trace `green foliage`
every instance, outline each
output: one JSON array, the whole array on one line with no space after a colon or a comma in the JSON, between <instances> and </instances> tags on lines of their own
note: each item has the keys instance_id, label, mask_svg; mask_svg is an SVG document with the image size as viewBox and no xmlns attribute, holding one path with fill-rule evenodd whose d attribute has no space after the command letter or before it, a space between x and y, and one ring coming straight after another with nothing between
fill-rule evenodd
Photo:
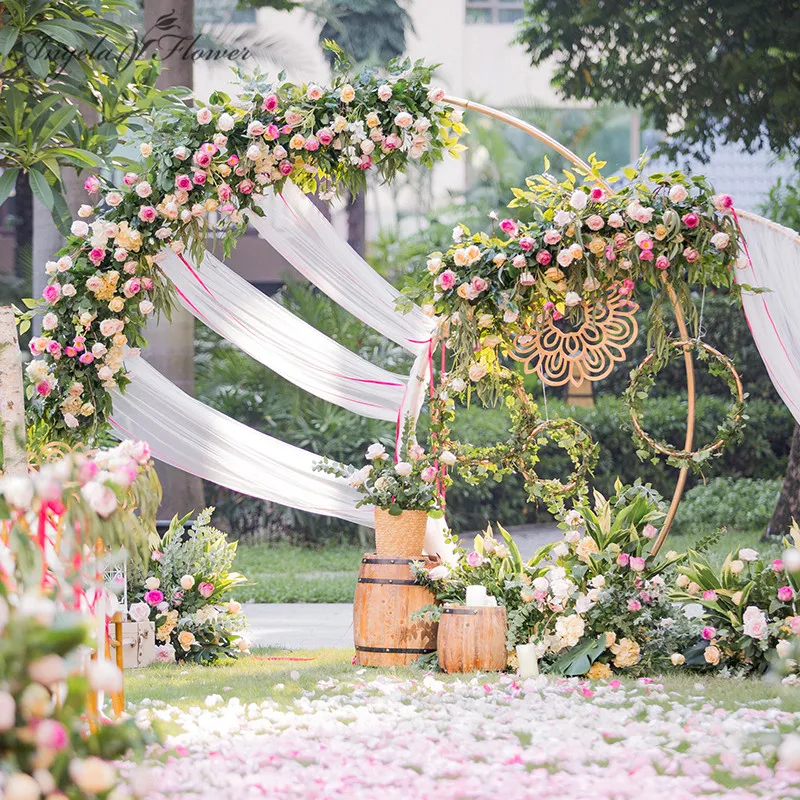
<instances>
[{"instance_id":1,"label":"green foliage","mask_svg":"<svg viewBox=\"0 0 800 800\"><path fill-rule=\"evenodd\" d=\"M733 478L719 477L694 487L686 493L679 508L674 528L675 533L694 533L722 528L734 527L757 530L765 530L774 509L781 487L781 479Z\"/></svg>"},{"instance_id":2,"label":"green foliage","mask_svg":"<svg viewBox=\"0 0 800 800\"><path fill-rule=\"evenodd\" d=\"M770 189L767 199L761 208L762 213L770 219L800 232L800 186L787 183L780 177L775 185Z\"/></svg>"},{"instance_id":3,"label":"green foliage","mask_svg":"<svg viewBox=\"0 0 800 800\"><path fill-rule=\"evenodd\" d=\"M703 152L713 150L716 139L731 142L743 141L750 149L766 146L777 152L786 149L800 156L800 131L796 109L800 100L800 90L794 77L799 67L797 13L793 2L687 2L678 7L668 0L612 6L598 0L576 3L571 0L526 0L518 40L525 46L534 65L555 63L553 82L564 97L601 102L615 102L641 109L659 130L671 132L676 113L683 123L667 150L678 154L689 148Z\"/></svg>"},{"instance_id":4,"label":"green foliage","mask_svg":"<svg viewBox=\"0 0 800 800\"><path fill-rule=\"evenodd\" d=\"M62 167L81 169L105 164L118 143L120 134L127 128L141 128L141 117L156 105L179 104L182 91L163 92L154 88L159 69L155 61L133 60L132 30L125 23L134 19L130 0L104 0L95 3L84 0L11 0L0 5L0 90L3 96L0 105L0 167L6 169L0 181L0 204L6 199L20 170L28 173L33 194L53 213L54 220L65 233L71 220L63 196ZM98 121L91 125L91 114L81 113L78 104L96 113Z\"/></svg>"}]
</instances>

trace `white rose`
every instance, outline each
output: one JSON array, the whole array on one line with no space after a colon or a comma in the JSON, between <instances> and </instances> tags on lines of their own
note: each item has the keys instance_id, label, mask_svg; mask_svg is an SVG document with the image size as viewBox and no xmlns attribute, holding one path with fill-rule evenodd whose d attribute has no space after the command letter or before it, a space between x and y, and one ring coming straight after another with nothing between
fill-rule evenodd
<instances>
[{"instance_id":1,"label":"white rose","mask_svg":"<svg viewBox=\"0 0 800 800\"><path fill-rule=\"evenodd\" d=\"M385 447L379 443L373 443L368 448L366 452L366 458L369 460L382 460L387 457Z\"/></svg>"},{"instance_id":2,"label":"white rose","mask_svg":"<svg viewBox=\"0 0 800 800\"><path fill-rule=\"evenodd\" d=\"M78 216L81 218L86 218L90 217L93 213L93 207L87 204L82 204L78 210Z\"/></svg>"},{"instance_id":3,"label":"white rose","mask_svg":"<svg viewBox=\"0 0 800 800\"><path fill-rule=\"evenodd\" d=\"M758 553L754 549L748 548L742 548L738 554L740 559L747 562L755 562L758 558Z\"/></svg>"},{"instance_id":4,"label":"white rose","mask_svg":"<svg viewBox=\"0 0 800 800\"><path fill-rule=\"evenodd\" d=\"M116 773L110 764L95 756L90 756L84 760L74 759L69 766L69 773L79 789L89 795L96 795L110 790L116 781Z\"/></svg>"},{"instance_id":5,"label":"white rose","mask_svg":"<svg viewBox=\"0 0 800 800\"><path fill-rule=\"evenodd\" d=\"M234 616L237 615L241 612L241 604L234 600L232 600L227 603L226 608L227 613Z\"/></svg>"},{"instance_id":6,"label":"white rose","mask_svg":"<svg viewBox=\"0 0 800 800\"><path fill-rule=\"evenodd\" d=\"M139 147L141 155L145 157L149 157L152 153L152 143L147 142L140 144L140 147Z\"/></svg>"},{"instance_id":7,"label":"white rose","mask_svg":"<svg viewBox=\"0 0 800 800\"><path fill-rule=\"evenodd\" d=\"M144 300L139 303L139 308L140 312L144 315L148 315L154 312L154 304L148 300Z\"/></svg>"},{"instance_id":8,"label":"white rose","mask_svg":"<svg viewBox=\"0 0 800 800\"><path fill-rule=\"evenodd\" d=\"M58 323L58 316L51 312L45 315L42 321L42 326L43 330L49 331L55 329Z\"/></svg>"},{"instance_id":9,"label":"white rose","mask_svg":"<svg viewBox=\"0 0 800 800\"><path fill-rule=\"evenodd\" d=\"M378 97L381 101L386 102L392 97L392 88L389 84L384 84L379 86L377 91Z\"/></svg>"},{"instance_id":10,"label":"white rose","mask_svg":"<svg viewBox=\"0 0 800 800\"><path fill-rule=\"evenodd\" d=\"M440 565L428 571L428 576L430 580L444 580L449 577L450 571L446 565Z\"/></svg>"},{"instance_id":11,"label":"white rose","mask_svg":"<svg viewBox=\"0 0 800 800\"><path fill-rule=\"evenodd\" d=\"M581 190L575 190L570 197L570 206L574 209L579 211L584 209L586 207L588 200L587 194Z\"/></svg>"},{"instance_id":12,"label":"white rose","mask_svg":"<svg viewBox=\"0 0 800 800\"><path fill-rule=\"evenodd\" d=\"M404 129L410 127L413 123L413 115L406 111L401 111L395 116L394 121L397 126Z\"/></svg>"},{"instance_id":13,"label":"white rose","mask_svg":"<svg viewBox=\"0 0 800 800\"><path fill-rule=\"evenodd\" d=\"M777 642L776 647L777 654L782 658L787 658L791 653L793 649L792 643L788 640L781 640Z\"/></svg>"},{"instance_id":14,"label":"white rose","mask_svg":"<svg viewBox=\"0 0 800 800\"><path fill-rule=\"evenodd\" d=\"M453 391L458 393L462 391L466 388L466 384L464 380L460 378L455 378L450 381L450 387Z\"/></svg>"},{"instance_id":15,"label":"white rose","mask_svg":"<svg viewBox=\"0 0 800 800\"><path fill-rule=\"evenodd\" d=\"M160 588L160 580L155 577L148 577L144 583L145 588L149 591L153 591Z\"/></svg>"},{"instance_id":16,"label":"white rose","mask_svg":"<svg viewBox=\"0 0 800 800\"><path fill-rule=\"evenodd\" d=\"M78 419L73 414L69 413L65 413L63 416L65 423L68 428L73 429L77 428L80 424Z\"/></svg>"},{"instance_id":17,"label":"white rose","mask_svg":"<svg viewBox=\"0 0 800 800\"><path fill-rule=\"evenodd\" d=\"M105 660L92 660L89 665L87 671L90 686L96 691L101 692L114 693L121 690L123 683L123 676L122 672L113 662Z\"/></svg>"},{"instance_id":18,"label":"white rose","mask_svg":"<svg viewBox=\"0 0 800 800\"><path fill-rule=\"evenodd\" d=\"M20 772L14 772L7 780L4 787L4 796L5 800L39 800L41 797L41 791L39 785L35 779L26 773Z\"/></svg>"},{"instance_id":19,"label":"white rose","mask_svg":"<svg viewBox=\"0 0 800 800\"><path fill-rule=\"evenodd\" d=\"M233 129L235 122L233 116L227 113L223 113L218 117L217 128L221 131L229 131Z\"/></svg>"},{"instance_id":20,"label":"white rose","mask_svg":"<svg viewBox=\"0 0 800 800\"><path fill-rule=\"evenodd\" d=\"M440 460L444 465L449 467L454 465L456 463L457 459L456 455L448 450L444 450L440 456Z\"/></svg>"},{"instance_id":21,"label":"white rose","mask_svg":"<svg viewBox=\"0 0 800 800\"><path fill-rule=\"evenodd\" d=\"M582 301L581 296L575 292L567 292L565 298L565 304L569 307L573 307L579 305Z\"/></svg>"},{"instance_id":22,"label":"white rose","mask_svg":"<svg viewBox=\"0 0 800 800\"><path fill-rule=\"evenodd\" d=\"M562 557L566 556L569 552L569 548L566 542L560 542L552 549L552 554L556 557Z\"/></svg>"},{"instance_id":23,"label":"white rose","mask_svg":"<svg viewBox=\"0 0 800 800\"><path fill-rule=\"evenodd\" d=\"M87 223L80 220L77 220L72 223L71 228L71 233L76 236L85 237L89 231L89 227Z\"/></svg>"},{"instance_id":24,"label":"white rose","mask_svg":"<svg viewBox=\"0 0 800 800\"><path fill-rule=\"evenodd\" d=\"M138 602L130 605L128 612L131 619L135 622L143 622L149 619L150 612L150 608L146 602Z\"/></svg>"},{"instance_id":25,"label":"white rose","mask_svg":"<svg viewBox=\"0 0 800 800\"><path fill-rule=\"evenodd\" d=\"M669 198L671 202L676 203L684 201L688 195L686 188L680 184L674 184L669 191Z\"/></svg>"},{"instance_id":26,"label":"white rose","mask_svg":"<svg viewBox=\"0 0 800 800\"><path fill-rule=\"evenodd\" d=\"M187 591L192 589L195 584L195 580L193 576L187 574L181 577L180 584L183 589Z\"/></svg>"},{"instance_id":27,"label":"white rose","mask_svg":"<svg viewBox=\"0 0 800 800\"><path fill-rule=\"evenodd\" d=\"M478 363L473 363L469 368L468 372L470 380L477 382L481 380L487 373L487 369L482 364Z\"/></svg>"},{"instance_id":28,"label":"white rose","mask_svg":"<svg viewBox=\"0 0 800 800\"><path fill-rule=\"evenodd\" d=\"M208 124L212 121L213 115L209 108L202 108L197 111L196 118L198 123L202 125Z\"/></svg>"},{"instance_id":29,"label":"white rose","mask_svg":"<svg viewBox=\"0 0 800 800\"><path fill-rule=\"evenodd\" d=\"M81 488L81 493L93 511L103 518L109 517L118 507L118 502L115 494L111 489L96 481L90 481Z\"/></svg>"},{"instance_id":30,"label":"white rose","mask_svg":"<svg viewBox=\"0 0 800 800\"><path fill-rule=\"evenodd\" d=\"M402 477L406 477L410 475L413 468L409 462L401 461L394 466L395 471L398 475Z\"/></svg>"},{"instance_id":31,"label":"white rose","mask_svg":"<svg viewBox=\"0 0 800 800\"><path fill-rule=\"evenodd\" d=\"M729 234L722 232L718 232L711 237L710 241L713 246L720 250L724 250L728 246L730 239Z\"/></svg>"},{"instance_id":32,"label":"white rose","mask_svg":"<svg viewBox=\"0 0 800 800\"><path fill-rule=\"evenodd\" d=\"M8 504L19 509L28 509L32 503L33 495L33 484L28 477L20 476L6 476L0 480L0 494L2 494Z\"/></svg>"}]
</instances>

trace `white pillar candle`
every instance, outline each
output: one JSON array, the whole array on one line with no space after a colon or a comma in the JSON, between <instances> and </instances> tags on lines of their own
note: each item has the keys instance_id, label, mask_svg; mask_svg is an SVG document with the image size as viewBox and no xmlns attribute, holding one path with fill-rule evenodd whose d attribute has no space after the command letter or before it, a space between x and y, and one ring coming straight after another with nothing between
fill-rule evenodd
<instances>
[{"instance_id":1,"label":"white pillar candle","mask_svg":"<svg viewBox=\"0 0 800 800\"><path fill-rule=\"evenodd\" d=\"M539 675L538 661L535 651L536 645L531 643L516 646L516 652L518 660L519 674L521 678L525 678L534 677Z\"/></svg>"},{"instance_id":2,"label":"white pillar candle","mask_svg":"<svg viewBox=\"0 0 800 800\"><path fill-rule=\"evenodd\" d=\"M466 587L466 605L481 607L487 605L487 594L486 587L481 585L471 585Z\"/></svg>"}]
</instances>

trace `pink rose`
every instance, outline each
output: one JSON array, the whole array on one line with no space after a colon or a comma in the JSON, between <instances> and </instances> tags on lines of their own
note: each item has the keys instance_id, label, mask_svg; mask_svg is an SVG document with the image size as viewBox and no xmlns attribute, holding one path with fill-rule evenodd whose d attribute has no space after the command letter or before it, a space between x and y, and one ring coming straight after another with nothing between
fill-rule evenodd
<instances>
[{"instance_id":1,"label":"pink rose","mask_svg":"<svg viewBox=\"0 0 800 800\"><path fill-rule=\"evenodd\" d=\"M215 589L214 585L208 582L201 582L198 586L198 591L202 597L207 599L213 594Z\"/></svg>"},{"instance_id":2,"label":"pink rose","mask_svg":"<svg viewBox=\"0 0 800 800\"><path fill-rule=\"evenodd\" d=\"M238 191L243 194L248 194L252 193L255 186L252 180L246 179L239 183L238 187Z\"/></svg>"},{"instance_id":3,"label":"pink rose","mask_svg":"<svg viewBox=\"0 0 800 800\"><path fill-rule=\"evenodd\" d=\"M99 180L96 176L92 175L85 180L84 184L84 188L88 193L92 194L97 193L100 189L100 184Z\"/></svg>"},{"instance_id":4,"label":"pink rose","mask_svg":"<svg viewBox=\"0 0 800 800\"><path fill-rule=\"evenodd\" d=\"M528 236L524 236L519 239L519 245L522 250L526 252L531 251L535 245L535 240Z\"/></svg>"},{"instance_id":5,"label":"pink rose","mask_svg":"<svg viewBox=\"0 0 800 800\"><path fill-rule=\"evenodd\" d=\"M602 188L598 187L594 187L590 193L590 199L594 202L602 202L605 198L605 192Z\"/></svg>"},{"instance_id":6,"label":"pink rose","mask_svg":"<svg viewBox=\"0 0 800 800\"><path fill-rule=\"evenodd\" d=\"M683 255L687 262L692 263L696 262L700 256L699 252L693 248L687 248L683 251Z\"/></svg>"},{"instance_id":7,"label":"pink rose","mask_svg":"<svg viewBox=\"0 0 800 800\"><path fill-rule=\"evenodd\" d=\"M184 191L190 191L193 185L192 180L188 175L184 174L178 174L175 179L175 185L177 189Z\"/></svg>"},{"instance_id":8,"label":"pink rose","mask_svg":"<svg viewBox=\"0 0 800 800\"><path fill-rule=\"evenodd\" d=\"M518 227L516 223L512 220L507 218L502 220L499 226L502 231L511 237L514 238L518 235Z\"/></svg>"},{"instance_id":9,"label":"pink rose","mask_svg":"<svg viewBox=\"0 0 800 800\"><path fill-rule=\"evenodd\" d=\"M616 260L616 254L613 245L610 244L606 246L604 255L607 260L612 261Z\"/></svg>"},{"instance_id":10,"label":"pink rose","mask_svg":"<svg viewBox=\"0 0 800 800\"><path fill-rule=\"evenodd\" d=\"M42 295L43 297L48 303L53 304L57 302L60 297L61 293L59 284L49 284L44 289Z\"/></svg>"},{"instance_id":11,"label":"pink rose","mask_svg":"<svg viewBox=\"0 0 800 800\"><path fill-rule=\"evenodd\" d=\"M358 165L360 169L365 170L369 169L373 164L373 158L369 155L365 154L361 156Z\"/></svg>"},{"instance_id":12,"label":"pink rose","mask_svg":"<svg viewBox=\"0 0 800 800\"><path fill-rule=\"evenodd\" d=\"M730 209L733 205L732 198L728 195L722 194L712 196L712 202L716 210L720 212L724 212Z\"/></svg>"},{"instance_id":13,"label":"pink rose","mask_svg":"<svg viewBox=\"0 0 800 800\"><path fill-rule=\"evenodd\" d=\"M592 214L587 220L587 226L590 230L595 231L599 231L603 227L605 223L601 215L596 214Z\"/></svg>"},{"instance_id":14,"label":"pink rose","mask_svg":"<svg viewBox=\"0 0 800 800\"><path fill-rule=\"evenodd\" d=\"M195 185L204 185L207 180L207 173L202 171L195 171L192 176L192 180Z\"/></svg>"},{"instance_id":15,"label":"pink rose","mask_svg":"<svg viewBox=\"0 0 800 800\"><path fill-rule=\"evenodd\" d=\"M47 380L37 383L35 388L38 395L45 397L49 396L52 390L52 387Z\"/></svg>"},{"instance_id":16,"label":"pink rose","mask_svg":"<svg viewBox=\"0 0 800 800\"><path fill-rule=\"evenodd\" d=\"M327 128L323 128L317 132L316 137L323 146L327 146L331 144L333 140L334 136L333 132Z\"/></svg>"},{"instance_id":17,"label":"pink rose","mask_svg":"<svg viewBox=\"0 0 800 800\"><path fill-rule=\"evenodd\" d=\"M280 133L278 128L275 124L271 124L267 126L264 134L264 138L270 141L273 141L280 137Z\"/></svg>"},{"instance_id":18,"label":"pink rose","mask_svg":"<svg viewBox=\"0 0 800 800\"><path fill-rule=\"evenodd\" d=\"M630 562L630 566L633 571L640 572L644 571L646 564L645 559L640 557L631 557Z\"/></svg>"},{"instance_id":19,"label":"pink rose","mask_svg":"<svg viewBox=\"0 0 800 800\"><path fill-rule=\"evenodd\" d=\"M310 136L306 141L304 146L306 150L311 152L315 151L319 149L319 141L316 137Z\"/></svg>"},{"instance_id":20,"label":"pink rose","mask_svg":"<svg viewBox=\"0 0 800 800\"><path fill-rule=\"evenodd\" d=\"M630 560L629 555L624 553L620 553L616 560L617 565L621 567L627 566Z\"/></svg>"},{"instance_id":21,"label":"pink rose","mask_svg":"<svg viewBox=\"0 0 800 800\"><path fill-rule=\"evenodd\" d=\"M163 593L159 590L151 590L146 592L144 596L144 600L148 605L152 606L156 606L161 603L165 599Z\"/></svg>"},{"instance_id":22,"label":"pink rose","mask_svg":"<svg viewBox=\"0 0 800 800\"><path fill-rule=\"evenodd\" d=\"M56 720L52 719L43 719L36 725L35 732L36 742L37 746L45 750L56 751L64 750L70 744L70 737L64 725Z\"/></svg>"},{"instance_id":23,"label":"pink rose","mask_svg":"<svg viewBox=\"0 0 800 800\"><path fill-rule=\"evenodd\" d=\"M661 270L665 270L669 268L670 262L668 258L664 255L660 255L656 260L656 267Z\"/></svg>"},{"instance_id":24,"label":"pink rose","mask_svg":"<svg viewBox=\"0 0 800 800\"><path fill-rule=\"evenodd\" d=\"M627 602L627 607L630 612L637 612L641 610L642 606L641 602L635 599L629 599Z\"/></svg>"},{"instance_id":25,"label":"pink rose","mask_svg":"<svg viewBox=\"0 0 800 800\"><path fill-rule=\"evenodd\" d=\"M130 279L124 284L123 288L123 292L125 296L129 298L135 296L141 289L141 281L136 277Z\"/></svg>"},{"instance_id":26,"label":"pink rose","mask_svg":"<svg viewBox=\"0 0 800 800\"><path fill-rule=\"evenodd\" d=\"M105 258L105 250L99 247L91 249L88 255L89 260L96 266L99 266Z\"/></svg>"},{"instance_id":27,"label":"pink rose","mask_svg":"<svg viewBox=\"0 0 800 800\"><path fill-rule=\"evenodd\" d=\"M776 559L771 562L771 566L772 570L776 573L781 573L784 569L784 561L780 559Z\"/></svg>"},{"instance_id":28,"label":"pink rose","mask_svg":"<svg viewBox=\"0 0 800 800\"><path fill-rule=\"evenodd\" d=\"M484 564L486 559L482 555L476 551L471 551L466 558L468 565L472 567L478 567Z\"/></svg>"},{"instance_id":29,"label":"pink rose","mask_svg":"<svg viewBox=\"0 0 800 800\"><path fill-rule=\"evenodd\" d=\"M76 356L78 351L75 348L71 346L67 346L64 351L67 356L70 357L74 357Z\"/></svg>"},{"instance_id":30,"label":"pink rose","mask_svg":"<svg viewBox=\"0 0 800 800\"><path fill-rule=\"evenodd\" d=\"M705 626L702 631L702 638L708 641L712 640L716 636L717 630L712 626Z\"/></svg>"},{"instance_id":31,"label":"pink rose","mask_svg":"<svg viewBox=\"0 0 800 800\"><path fill-rule=\"evenodd\" d=\"M421 480L426 483L432 483L436 480L437 476L437 469L433 466L429 466L422 470L420 476Z\"/></svg>"},{"instance_id":32,"label":"pink rose","mask_svg":"<svg viewBox=\"0 0 800 800\"><path fill-rule=\"evenodd\" d=\"M163 555L162 551L154 550L151 555L151 560L158 562L161 562Z\"/></svg>"},{"instance_id":33,"label":"pink rose","mask_svg":"<svg viewBox=\"0 0 800 800\"><path fill-rule=\"evenodd\" d=\"M703 600L712 602L717 600L718 596L715 590L705 590L702 595Z\"/></svg>"},{"instance_id":34,"label":"pink rose","mask_svg":"<svg viewBox=\"0 0 800 800\"><path fill-rule=\"evenodd\" d=\"M278 105L278 97L274 94L268 94L264 99L262 106L262 110L270 112L274 112Z\"/></svg>"},{"instance_id":35,"label":"pink rose","mask_svg":"<svg viewBox=\"0 0 800 800\"><path fill-rule=\"evenodd\" d=\"M536 260L540 265L545 266L551 263L552 259L552 255L548 251L544 250L540 250L536 255Z\"/></svg>"},{"instance_id":36,"label":"pink rose","mask_svg":"<svg viewBox=\"0 0 800 800\"><path fill-rule=\"evenodd\" d=\"M123 179L123 183L127 186L132 187L138 180L138 175L135 173L129 172L124 175Z\"/></svg>"},{"instance_id":37,"label":"pink rose","mask_svg":"<svg viewBox=\"0 0 800 800\"><path fill-rule=\"evenodd\" d=\"M152 279L148 277L142 277L142 285L145 290L149 291L153 289L154 284Z\"/></svg>"},{"instance_id":38,"label":"pink rose","mask_svg":"<svg viewBox=\"0 0 800 800\"><path fill-rule=\"evenodd\" d=\"M452 289L455 285L457 279L456 275L453 271L448 269L441 273L437 279L440 287L446 291Z\"/></svg>"},{"instance_id":39,"label":"pink rose","mask_svg":"<svg viewBox=\"0 0 800 800\"><path fill-rule=\"evenodd\" d=\"M287 176L291 174L294 167L291 161L286 160L282 160L279 165L279 170L283 176Z\"/></svg>"},{"instance_id":40,"label":"pink rose","mask_svg":"<svg viewBox=\"0 0 800 800\"><path fill-rule=\"evenodd\" d=\"M553 245L558 244L561 240L561 233L554 229L548 229L545 233L543 239L545 243L549 245Z\"/></svg>"},{"instance_id":41,"label":"pink rose","mask_svg":"<svg viewBox=\"0 0 800 800\"><path fill-rule=\"evenodd\" d=\"M783 586L778 589L777 594L778 599L782 602L790 602L794 598L794 594L793 589L789 586Z\"/></svg>"},{"instance_id":42,"label":"pink rose","mask_svg":"<svg viewBox=\"0 0 800 800\"><path fill-rule=\"evenodd\" d=\"M138 216L140 220L147 223L151 223L156 219L157 213L155 208L151 206L147 205L148 206L143 206L139 209Z\"/></svg>"},{"instance_id":43,"label":"pink rose","mask_svg":"<svg viewBox=\"0 0 800 800\"><path fill-rule=\"evenodd\" d=\"M383 147L387 150L392 150L396 149L401 145L401 141L398 135L392 133L384 138L383 143Z\"/></svg>"},{"instance_id":44,"label":"pink rose","mask_svg":"<svg viewBox=\"0 0 800 800\"><path fill-rule=\"evenodd\" d=\"M60 358L62 353L62 347L60 343L52 339L46 346L46 352L56 359Z\"/></svg>"},{"instance_id":45,"label":"pink rose","mask_svg":"<svg viewBox=\"0 0 800 800\"><path fill-rule=\"evenodd\" d=\"M488 282L483 278L479 276L475 276L471 282L472 288L474 292L479 293L485 291L488 287Z\"/></svg>"},{"instance_id":46,"label":"pink rose","mask_svg":"<svg viewBox=\"0 0 800 800\"><path fill-rule=\"evenodd\" d=\"M232 193L232 189L230 185L226 183L222 183L217 188L217 194L220 201L225 202L231 199Z\"/></svg>"},{"instance_id":47,"label":"pink rose","mask_svg":"<svg viewBox=\"0 0 800 800\"><path fill-rule=\"evenodd\" d=\"M196 151L193 157L193 162L202 168L208 167L211 163L211 156L208 154L201 151Z\"/></svg>"},{"instance_id":48,"label":"pink rose","mask_svg":"<svg viewBox=\"0 0 800 800\"><path fill-rule=\"evenodd\" d=\"M652 524L648 524L643 527L642 534L645 538L650 539L654 538L657 534L657 529ZM626 279L626 282L630 282L631 286L630 288L632 289L632 283L633 283L630 279ZM630 290L626 293L630 294Z\"/></svg>"},{"instance_id":49,"label":"pink rose","mask_svg":"<svg viewBox=\"0 0 800 800\"><path fill-rule=\"evenodd\" d=\"M700 221L698 215L692 212L689 212L682 217L682 221L686 227L692 229L698 226Z\"/></svg>"}]
</instances>

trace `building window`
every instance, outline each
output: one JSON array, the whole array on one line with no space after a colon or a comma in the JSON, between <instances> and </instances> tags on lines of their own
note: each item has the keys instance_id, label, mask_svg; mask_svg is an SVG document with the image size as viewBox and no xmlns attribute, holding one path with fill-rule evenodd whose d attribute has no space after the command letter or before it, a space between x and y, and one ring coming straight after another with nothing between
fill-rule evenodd
<instances>
[{"instance_id":1,"label":"building window","mask_svg":"<svg viewBox=\"0 0 800 800\"><path fill-rule=\"evenodd\" d=\"M466 23L471 24L479 23L488 24L509 24L517 21L523 17L523 5L522 0L466 0Z\"/></svg>"}]
</instances>

